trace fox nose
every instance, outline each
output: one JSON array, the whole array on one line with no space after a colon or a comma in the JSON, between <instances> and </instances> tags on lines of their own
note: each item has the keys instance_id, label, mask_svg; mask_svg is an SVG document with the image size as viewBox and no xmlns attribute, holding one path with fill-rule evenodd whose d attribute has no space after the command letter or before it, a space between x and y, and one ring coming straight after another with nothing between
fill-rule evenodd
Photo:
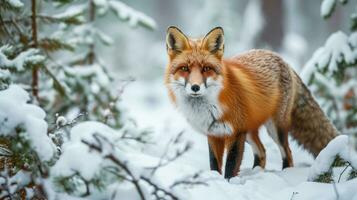
<instances>
[{"instance_id":1,"label":"fox nose","mask_svg":"<svg viewBox=\"0 0 357 200\"><path fill-rule=\"evenodd\" d=\"M195 84L191 86L191 90L195 92L198 92L200 90L200 86L196 84Z\"/></svg>"}]
</instances>

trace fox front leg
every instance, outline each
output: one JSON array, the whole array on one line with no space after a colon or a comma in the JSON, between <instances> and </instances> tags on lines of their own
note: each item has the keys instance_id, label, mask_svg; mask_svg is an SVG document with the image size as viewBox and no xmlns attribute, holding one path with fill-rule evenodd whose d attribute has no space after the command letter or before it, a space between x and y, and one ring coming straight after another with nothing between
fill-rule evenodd
<instances>
[{"instance_id":1,"label":"fox front leg","mask_svg":"<svg viewBox=\"0 0 357 200\"><path fill-rule=\"evenodd\" d=\"M240 169L240 167L242 160L244 150L244 146L246 135L246 133L238 133L238 135L232 136L226 139L227 141L227 157L225 169L225 178L228 179L233 178L231 177L237 176Z\"/></svg>"},{"instance_id":2,"label":"fox front leg","mask_svg":"<svg viewBox=\"0 0 357 200\"><path fill-rule=\"evenodd\" d=\"M218 171L221 175L222 173L222 161L224 150L224 139L222 138L211 136L207 136L208 138L209 155L210 169L216 171Z\"/></svg>"}]
</instances>

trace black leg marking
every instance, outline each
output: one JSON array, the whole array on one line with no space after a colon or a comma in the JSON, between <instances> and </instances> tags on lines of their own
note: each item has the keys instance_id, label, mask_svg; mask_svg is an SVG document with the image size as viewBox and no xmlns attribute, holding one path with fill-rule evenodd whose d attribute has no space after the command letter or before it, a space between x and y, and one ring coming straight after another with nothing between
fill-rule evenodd
<instances>
[{"instance_id":1,"label":"black leg marking","mask_svg":"<svg viewBox=\"0 0 357 200\"><path fill-rule=\"evenodd\" d=\"M280 144L283 145L285 143L284 134L283 130L279 128L278 129L278 136Z\"/></svg>"},{"instance_id":2,"label":"black leg marking","mask_svg":"<svg viewBox=\"0 0 357 200\"><path fill-rule=\"evenodd\" d=\"M286 156L288 156L288 153L286 149L286 146L288 146L287 142L285 136L286 138L286 136L282 129L279 128L278 131L278 136L280 144L284 147L285 155ZM282 160L283 160L283 164L282 169L284 169L288 167L291 167L289 166L289 162L287 158L288 157L283 157Z\"/></svg>"},{"instance_id":3,"label":"black leg marking","mask_svg":"<svg viewBox=\"0 0 357 200\"><path fill-rule=\"evenodd\" d=\"M210 145L208 143L209 148L209 152L210 168L212 170L214 170L219 172L218 162L216 158Z\"/></svg>"},{"instance_id":4,"label":"black leg marking","mask_svg":"<svg viewBox=\"0 0 357 200\"><path fill-rule=\"evenodd\" d=\"M225 178L228 179L232 178L234 175L234 171L236 166L237 158L239 152L238 151L238 142L236 142L232 144L232 146L227 155L227 157L225 169Z\"/></svg>"},{"instance_id":5,"label":"black leg marking","mask_svg":"<svg viewBox=\"0 0 357 200\"><path fill-rule=\"evenodd\" d=\"M283 169L287 168L288 167L289 167L288 159L287 158L283 158Z\"/></svg>"},{"instance_id":6,"label":"black leg marking","mask_svg":"<svg viewBox=\"0 0 357 200\"><path fill-rule=\"evenodd\" d=\"M254 157L254 163L253 168L257 167L255 166L260 166L260 160L259 156L255 154Z\"/></svg>"}]
</instances>

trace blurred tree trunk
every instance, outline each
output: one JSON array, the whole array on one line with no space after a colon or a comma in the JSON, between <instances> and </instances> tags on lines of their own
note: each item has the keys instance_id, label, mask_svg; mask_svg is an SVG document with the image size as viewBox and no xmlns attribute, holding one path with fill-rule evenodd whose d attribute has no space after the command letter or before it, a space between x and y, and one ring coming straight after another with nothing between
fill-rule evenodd
<instances>
[{"instance_id":1,"label":"blurred tree trunk","mask_svg":"<svg viewBox=\"0 0 357 200\"><path fill-rule=\"evenodd\" d=\"M275 51L279 50L282 44L282 41L284 37L284 13L283 11L284 7L283 0L261 0L262 8L263 13L265 22L264 28L262 32L257 41L257 46L270 48Z\"/></svg>"}]
</instances>

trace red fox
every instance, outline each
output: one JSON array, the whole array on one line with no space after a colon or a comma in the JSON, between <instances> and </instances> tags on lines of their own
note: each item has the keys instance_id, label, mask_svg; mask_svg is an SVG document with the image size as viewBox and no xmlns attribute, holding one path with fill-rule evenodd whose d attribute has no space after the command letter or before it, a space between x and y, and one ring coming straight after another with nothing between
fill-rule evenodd
<instances>
[{"instance_id":1,"label":"red fox","mask_svg":"<svg viewBox=\"0 0 357 200\"><path fill-rule=\"evenodd\" d=\"M198 39L189 38L176 27L169 27L167 31L166 43L169 60L165 75L165 83L168 89L169 96L176 106L183 114L194 129L207 135L209 147L210 168L222 174L222 159L225 148L227 152L227 157L225 171L225 178L230 178L238 174L244 150L244 144L246 140L252 147L254 155L254 167L258 165L264 168L266 161L265 149L259 138L258 130L262 125L266 126L269 134L277 144L281 152L284 168L293 166L293 161L288 142L288 133L316 157L329 141L338 135L338 131L325 115L297 74L276 54L267 50L252 50L237 56L229 58L223 58L224 48L224 33L222 27L217 27L210 31L205 37Z\"/></svg>"}]
</instances>

